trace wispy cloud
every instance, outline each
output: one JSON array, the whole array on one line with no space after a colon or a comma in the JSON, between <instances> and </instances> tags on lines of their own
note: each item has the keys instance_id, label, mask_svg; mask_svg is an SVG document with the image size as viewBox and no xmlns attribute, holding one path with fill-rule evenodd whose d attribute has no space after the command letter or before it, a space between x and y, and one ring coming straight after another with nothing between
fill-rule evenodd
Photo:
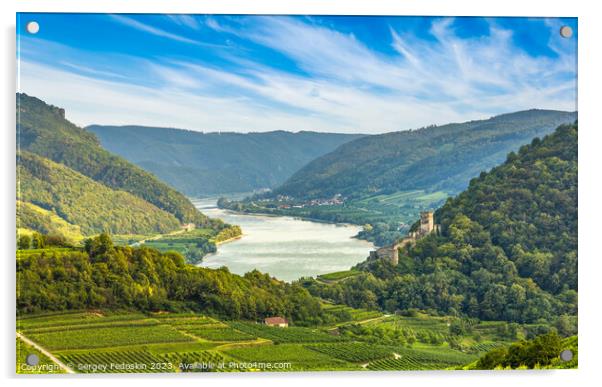
<instances>
[{"instance_id":1,"label":"wispy cloud","mask_svg":"<svg viewBox=\"0 0 602 387\"><path fill-rule=\"evenodd\" d=\"M340 31L330 25L309 19L281 17L254 17L242 19L169 15L176 31L196 36L210 30L218 36L210 44L232 38L241 50L196 51L188 55L171 56L169 52L150 58L125 58L121 56L116 61L134 66L123 79L89 71L93 63L82 64L73 59L89 57L83 50L68 61L71 71L30 58L22 64L22 89L45 98L53 104L64 104L72 119L81 124L140 124L182 127L199 130L262 131L280 129L375 133L483 118L501 113L532 108L576 110L576 82L575 49L571 42L545 37L547 43L556 56L534 55L516 44L514 32L490 19L487 23L488 33L466 37L455 31L454 19L432 19L428 38L401 29L396 25L386 26L379 50L353 33ZM195 45L202 44L188 35L183 35L121 15L112 15L113 20L152 35ZM554 21L547 26L551 31L559 27ZM219 60L209 62L208 53L216 56ZM284 60L288 66L279 65Z\"/></svg>"},{"instance_id":2,"label":"wispy cloud","mask_svg":"<svg viewBox=\"0 0 602 387\"><path fill-rule=\"evenodd\" d=\"M195 16L191 15L181 14L169 14L168 13L167 18L171 20L178 25L184 26L192 29L197 30L200 28L200 24L197 20Z\"/></svg>"},{"instance_id":3,"label":"wispy cloud","mask_svg":"<svg viewBox=\"0 0 602 387\"><path fill-rule=\"evenodd\" d=\"M144 23L138 21L128 17L114 14L110 16L113 20L122 24L150 34L181 42L193 44L198 44L198 42L192 39L187 38Z\"/></svg>"},{"instance_id":4,"label":"wispy cloud","mask_svg":"<svg viewBox=\"0 0 602 387\"><path fill-rule=\"evenodd\" d=\"M119 23L150 34L176 41L199 46L228 48L226 45L213 44L190 38L158 28L148 24L139 21L132 18L120 15L113 14L109 16L115 21ZM177 21L178 24L184 24L190 27L193 25L198 28L198 24L192 19L181 16L172 16L171 20Z\"/></svg>"}]
</instances>

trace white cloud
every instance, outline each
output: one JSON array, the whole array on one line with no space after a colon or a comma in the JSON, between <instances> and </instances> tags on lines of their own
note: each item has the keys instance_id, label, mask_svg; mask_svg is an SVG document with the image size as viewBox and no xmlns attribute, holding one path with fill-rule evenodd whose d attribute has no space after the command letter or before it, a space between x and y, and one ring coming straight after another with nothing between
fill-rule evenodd
<instances>
[{"instance_id":1,"label":"white cloud","mask_svg":"<svg viewBox=\"0 0 602 387\"><path fill-rule=\"evenodd\" d=\"M138 21L134 19L121 15L111 14L110 16L114 21L133 28L153 35L166 38L175 41L177 41L194 45L210 47L229 47L224 45L213 44L190 38L170 32L164 30ZM189 26L192 22L189 20L184 21L181 17L177 18L178 23L188 23Z\"/></svg>"},{"instance_id":2,"label":"white cloud","mask_svg":"<svg viewBox=\"0 0 602 387\"><path fill-rule=\"evenodd\" d=\"M166 38L177 41L193 44L198 44L198 42L192 39L187 38L149 25L125 16L112 14L114 15L109 15L113 20L122 24L150 34Z\"/></svg>"},{"instance_id":3,"label":"white cloud","mask_svg":"<svg viewBox=\"0 0 602 387\"><path fill-rule=\"evenodd\" d=\"M196 30L200 29L200 25L195 16L191 15L181 14L168 14L167 17L175 23L179 25L188 27L193 29Z\"/></svg>"},{"instance_id":4,"label":"white cloud","mask_svg":"<svg viewBox=\"0 0 602 387\"><path fill-rule=\"evenodd\" d=\"M245 98L221 98L202 96L175 89L152 88L125 83L95 79L27 61L22 61L19 91L35 96L49 103L66 108L67 119L83 127L94 123L112 125L132 124L153 126L176 127L202 131L236 131L247 132L251 131L325 129L323 120L307 117L301 122L299 117L269 108L260 108Z\"/></svg>"},{"instance_id":5,"label":"white cloud","mask_svg":"<svg viewBox=\"0 0 602 387\"><path fill-rule=\"evenodd\" d=\"M257 19L258 23L237 31L238 39L249 39L278 51L287 56L309 76L274 69L267 64L229 52L221 55L237 70L227 70L201 63L166 57L152 62L133 58L127 63L137 63L138 75L130 79L99 80L92 71L81 71L83 76L32 62L23 62L21 85L23 91L40 97L53 104L64 106L70 118L80 124L136 124L178 127L208 131L223 130L246 131L289 130L313 130L375 133L484 118L501 113L534 108L576 110L576 67L569 59L573 53L566 47L556 48L561 58L532 57L513 46L511 33L491 23L489 36L467 39L459 38L453 30L453 19L443 19L432 24L431 32L437 41L428 43L411 34L402 34L391 27L390 45L399 55L386 56L369 48L354 36L290 18L269 17ZM127 18L126 23L135 22L132 26L152 34L173 38L172 34ZM220 25L208 17L204 23L215 31L226 28L232 33L233 27ZM177 23L192 23L178 19Z\"/></svg>"}]
</instances>

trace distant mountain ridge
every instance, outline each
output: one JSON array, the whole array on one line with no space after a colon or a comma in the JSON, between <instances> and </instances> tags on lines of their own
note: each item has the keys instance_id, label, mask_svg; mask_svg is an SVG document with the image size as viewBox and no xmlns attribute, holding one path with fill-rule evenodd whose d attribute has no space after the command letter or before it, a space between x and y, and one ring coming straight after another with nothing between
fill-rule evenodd
<instances>
[{"instance_id":1,"label":"distant mountain ridge","mask_svg":"<svg viewBox=\"0 0 602 387\"><path fill-rule=\"evenodd\" d=\"M272 188L282 183L296 171L312 160L334 150L342 144L364 136L360 134L321 133L304 131L298 132L277 131L258 133L244 133L220 132L204 133L181 129L135 126L110 126L90 125L86 129L95 134L106 149L121 156L154 174L180 191L190 196L199 196L238 192L248 192L263 188Z\"/></svg>"},{"instance_id":2,"label":"distant mountain ridge","mask_svg":"<svg viewBox=\"0 0 602 387\"><path fill-rule=\"evenodd\" d=\"M466 188L470 179L502 162L508 153L516 150L523 144L550 133L560 125L574 122L577 117L576 112L569 112L534 109L495 116L490 119L428 127L417 130L395 132L365 137L348 142L335 150L311 162L293 175L283 184L274 190L274 194L283 194L295 197L318 198L330 197L335 194L340 193L351 198L359 198L381 193L387 194L392 192L414 190L442 191L452 194Z\"/></svg>"}]
</instances>

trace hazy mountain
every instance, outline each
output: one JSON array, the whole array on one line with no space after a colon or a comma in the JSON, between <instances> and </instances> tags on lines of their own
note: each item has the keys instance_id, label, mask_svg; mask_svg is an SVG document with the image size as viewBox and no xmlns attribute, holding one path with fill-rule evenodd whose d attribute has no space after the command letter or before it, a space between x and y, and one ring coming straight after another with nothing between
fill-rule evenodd
<instances>
[{"instance_id":1,"label":"hazy mountain","mask_svg":"<svg viewBox=\"0 0 602 387\"><path fill-rule=\"evenodd\" d=\"M363 135L308 132L304 131L295 133L283 131L260 133L204 133L186 130L136 126L103 126L93 125L85 128L97 136L104 147L147 170L186 194L192 196L212 195L222 193L247 192L263 188L272 188L282 183L300 168L312 160L333 150L343 143L362 137Z\"/></svg>"}]
</instances>

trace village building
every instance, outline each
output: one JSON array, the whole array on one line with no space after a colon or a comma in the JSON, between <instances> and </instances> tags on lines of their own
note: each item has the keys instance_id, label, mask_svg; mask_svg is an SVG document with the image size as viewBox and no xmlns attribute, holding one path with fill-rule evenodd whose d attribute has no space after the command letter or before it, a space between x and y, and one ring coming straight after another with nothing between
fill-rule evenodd
<instances>
[{"instance_id":1,"label":"village building","mask_svg":"<svg viewBox=\"0 0 602 387\"><path fill-rule=\"evenodd\" d=\"M268 317L264 319L264 324L268 326L277 327L281 327L283 328L288 327L288 322L285 318L277 316L275 317Z\"/></svg>"},{"instance_id":2,"label":"village building","mask_svg":"<svg viewBox=\"0 0 602 387\"><path fill-rule=\"evenodd\" d=\"M185 232L189 232L194 230L195 228L195 224L193 223L188 223L183 225L182 224L182 228Z\"/></svg>"}]
</instances>

